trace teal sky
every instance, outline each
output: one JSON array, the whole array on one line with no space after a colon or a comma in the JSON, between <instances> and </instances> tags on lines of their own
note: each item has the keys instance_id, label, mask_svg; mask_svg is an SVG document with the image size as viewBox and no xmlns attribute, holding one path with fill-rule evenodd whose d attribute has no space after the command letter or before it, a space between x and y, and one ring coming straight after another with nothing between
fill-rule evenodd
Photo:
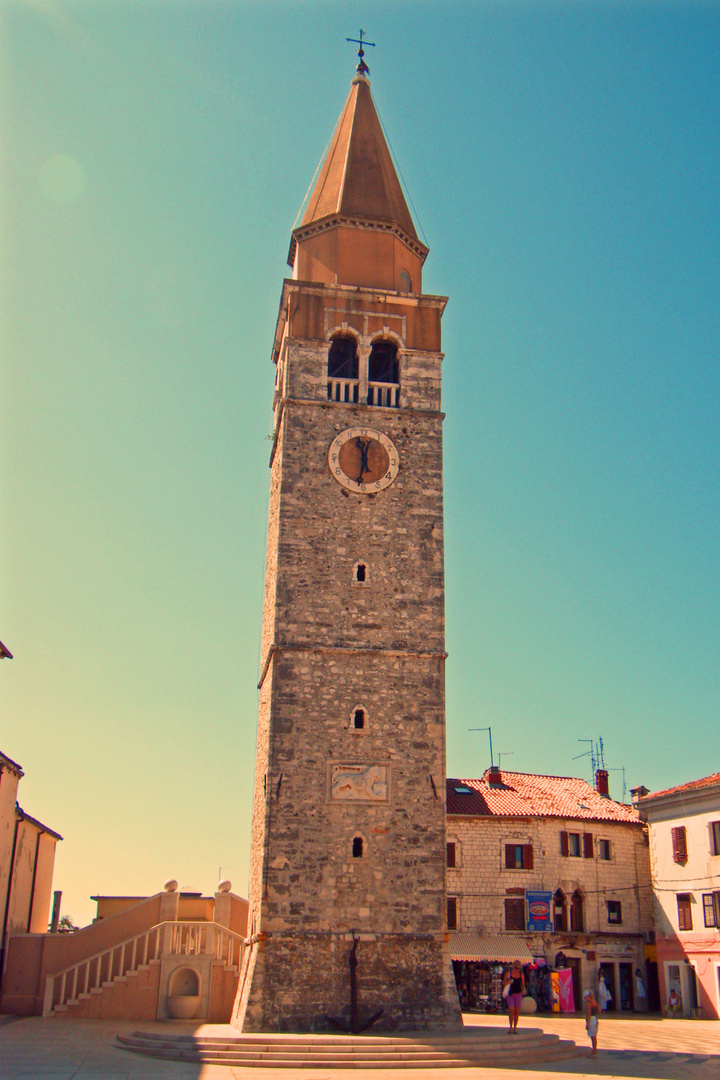
<instances>
[{"instance_id":1,"label":"teal sky","mask_svg":"<svg viewBox=\"0 0 720 1080\"><path fill-rule=\"evenodd\" d=\"M367 30L373 94L429 247L423 288L450 297L444 320L448 773L476 777L490 762L486 726L507 769L591 777L584 739L604 739L605 765L654 790L717 771L720 632L718 484L720 133L720 6L715 2L549 2L273 2L145 0L5 0L0 9L2 311L1 638L16 657L0 668L0 749L25 767L20 805L61 833L54 885L64 891L63 910L84 923L94 914L90 894L151 894L169 877L208 893L221 873L246 890L273 381L270 352L291 228L348 92L356 59L345 38ZM611 794L622 798L622 774L611 771Z\"/></svg>"}]
</instances>

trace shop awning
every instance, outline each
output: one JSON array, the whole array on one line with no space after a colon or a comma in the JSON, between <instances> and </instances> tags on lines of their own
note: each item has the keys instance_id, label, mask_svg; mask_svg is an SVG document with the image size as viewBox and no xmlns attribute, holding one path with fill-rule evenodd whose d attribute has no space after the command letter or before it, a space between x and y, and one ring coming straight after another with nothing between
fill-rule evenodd
<instances>
[{"instance_id":1,"label":"shop awning","mask_svg":"<svg viewBox=\"0 0 720 1080\"><path fill-rule=\"evenodd\" d=\"M450 932L450 951L452 960L510 962L517 960L526 963L532 962L533 956L524 941L509 935L485 935Z\"/></svg>"}]
</instances>

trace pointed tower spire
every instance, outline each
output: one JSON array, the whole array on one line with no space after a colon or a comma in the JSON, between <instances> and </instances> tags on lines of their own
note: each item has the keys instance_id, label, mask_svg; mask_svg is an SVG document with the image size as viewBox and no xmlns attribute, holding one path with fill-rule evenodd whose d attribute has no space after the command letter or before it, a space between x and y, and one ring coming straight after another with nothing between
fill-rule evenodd
<instances>
[{"instance_id":1,"label":"pointed tower spire","mask_svg":"<svg viewBox=\"0 0 720 1080\"><path fill-rule=\"evenodd\" d=\"M300 224L294 231L288 260L296 279L403 290L421 292L421 268L429 250L419 239L402 191L372 98L365 66L361 61Z\"/></svg>"}]
</instances>

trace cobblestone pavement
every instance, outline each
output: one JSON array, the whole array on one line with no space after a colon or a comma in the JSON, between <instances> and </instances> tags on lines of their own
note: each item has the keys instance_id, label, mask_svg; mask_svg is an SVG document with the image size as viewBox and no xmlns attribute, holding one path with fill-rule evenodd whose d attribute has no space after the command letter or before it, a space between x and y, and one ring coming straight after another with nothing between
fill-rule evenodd
<instances>
[{"instance_id":1,"label":"cobblestone pavement","mask_svg":"<svg viewBox=\"0 0 720 1080\"><path fill-rule=\"evenodd\" d=\"M518 1076L518 1069L448 1069L370 1070L243 1068L163 1062L129 1053L115 1047L115 1034L139 1029L168 1031L169 1025L103 1021L69 1021L34 1017L7 1021L0 1017L0 1080L351 1080L447 1080L512 1080ZM720 1080L720 1022L658 1019L652 1016L601 1020L598 1058L590 1061L583 1054L571 1059L521 1070L526 1080L547 1080L552 1076L601 1076L647 1080ZM582 1019L573 1017L521 1017L521 1024L574 1040L583 1049L589 1046ZM466 1016L466 1024L506 1027L503 1017ZM203 1025L206 1034L223 1034L228 1028L218 1025ZM193 1025L172 1025L172 1032L196 1030Z\"/></svg>"}]
</instances>

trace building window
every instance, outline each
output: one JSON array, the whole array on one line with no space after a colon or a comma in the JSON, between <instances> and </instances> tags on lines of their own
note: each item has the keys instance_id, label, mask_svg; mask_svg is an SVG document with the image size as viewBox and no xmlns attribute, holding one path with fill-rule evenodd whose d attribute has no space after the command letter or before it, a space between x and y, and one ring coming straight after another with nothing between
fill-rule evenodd
<instances>
[{"instance_id":1,"label":"building window","mask_svg":"<svg viewBox=\"0 0 720 1080\"><path fill-rule=\"evenodd\" d=\"M715 821L710 823L711 841L711 854L716 856L720 855L720 821Z\"/></svg>"},{"instance_id":2,"label":"building window","mask_svg":"<svg viewBox=\"0 0 720 1080\"><path fill-rule=\"evenodd\" d=\"M687 848L686 829L683 825L678 827L673 827L671 831L673 860L677 863L685 863L687 860Z\"/></svg>"},{"instance_id":3,"label":"building window","mask_svg":"<svg viewBox=\"0 0 720 1080\"><path fill-rule=\"evenodd\" d=\"M363 705L359 703L355 705L350 714L349 721L349 727L350 731L359 732L366 732L369 718L367 708Z\"/></svg>"},{"instance_id":4,"label":"building window","mask_svg":"<svg viewBox=\"0 0 720 1080\"><path fill-rule=\"evenodd\" d=\"M574 932L583 932L584 928L583 897L579 890L575 890L571 898L570 913L570 929Z\"/></svg>"},{"instance_id":5,"label":"building window","mask_svg":"<svg viewBox=\"0 0 720 1080\"><path fill-rule=\"evenodd\" d=\"M328 367L327 371L329 379L358 379L359 371L359 364L356 340L349 336L338 335L332 340L328 354Z\"/></svg>"},{"instance_id":6,"label":"building window","mask_svg":"<svg viewBox=\"0 0 720 1080\"><path fill-rule=\"evenodd\" d=\"M715 898L718 894L707 893L703 895L704 924L706 928L716 927L717 925Z\"/></svg>"},{"instance_id":7,"label":"building window","mask_svg":"<svg viewBox=\"0 0 720 1080\"><path fill-rule=\"evenodd\" d=\"M358 403L359 378L359 361L356 342L354 338L340 334L332 339L328 354L327 375L327 392L329 400Z\"/></svg>"},{"instance_id":8,"label":"building window","mask_svg":"<svg viewBox=\"0 0 720 1080\"><path fill-rule=\"evenodd\" d=\"M355 568L355 580L360 583L364 583L366 580L366 564L362 563L358 563Z\"/></svg>"},{"instance_id":9,"label":"building window","mask_svg":"<svg viewBox=\"0 0 720 1080\"><path fill-rule=\"evenodd\" d=\"M525 931L525 900L518 898L506 898L504 902L505 910L505 930Z\"/></svg>"},{"instance_id":10,"label":"building window","mask_svg":"<svg viewBox=\"0 0 720 1080\"><path fill-rule=\"evenodd\" d=\"M387 340L380 340L373 343L368 363L368 391L367 404L373 406L390 406L394 407L398 405L398 386L399 382L397 348L394 342Z\"/></svg>"},{"instance_id":11,"label":"building window","mask_svg":"<svg viewBox=\"0 0 720 1080\"><path fill-rule=\"evenodd\" d=\"M607 901L608 919L608 923L616 925L622 924L622 915L621 902L619 901L609 900L611 901Z\"/></svg>"},{"instance_id":12,"label":"building window","mask_svg":"<svg viewBox=\"0 0 720 1080\"><path fill-rule=\"evenodd\" d=\"M447 842L446 847L446 866L453 869L456 865L456 842Z\"/></svg>"},{"instance_id":13,"label":"building window","mask_svg":"<svg viewBox=\"0 0 720 1080\"><path fill-rule=\"evenodd\" d=\"M580 834L563 831L560 833L561 849L561 855L565 857L580 857L581 853L580 838Z\"/></svg>"},{"instance_id":14,"label":"building window","mask_svg":"<svg viewBox=\"0 0 720 1080\"><path fill-rule=\"evenodd\" d=\"M678 929L681 931L692 931L693 927L692 910L692 895L683 893L685 894L677 894L678 922Z\"/></svg>"},{"instance_id":15,"label":"building window","mask_svg":"<svg viewBox=\"0 0 720 1080\"><path fill-rule=\"evenodd\" d=\"M505 844L505 869L522 869L529 870L533 869L533 846L528 844Z\"/></svg>"},{"instance_id":16,"label":"building window","mask_svg":"<svg viewBox=\"0 0 720 1080\"><path fill-rule=\"evenodd\" d=\"M609 861L611 860L611 841L604 839L598 839L598 856L600 860Z\"/></svg>"},{"instance_id":17,"label":"building window","mask_svg":"<svg viewBox=\"0 0 720 1080\"><path fill-rule=\"evenodd\" d=\"M362 858L364 853L364 845L362 837L358 836L353 839L352 846L352 854L353 858Z\"/></svg>"},{"instance_id":18,"label":"building window","mask_svg":"<svg viewBox=\"0 0 720 1080\"><path fill-rule=\"evenodd\" d=\"M554 924L555 931L564 932L567 930L567 917L566 900L565 895L560 888L554 894L553 904Z\"/></svg>"},{"instance_id":19,"label":"building window","mask_svg":"<svg viewBox=\"0 0 720 1080\"><path fill-rule=\"evenodd\" d=\"M456 930L458 922L457 917L457 899L454 897L447 897L447 922L448 930Z\"/></svg>"}]
</instances>

